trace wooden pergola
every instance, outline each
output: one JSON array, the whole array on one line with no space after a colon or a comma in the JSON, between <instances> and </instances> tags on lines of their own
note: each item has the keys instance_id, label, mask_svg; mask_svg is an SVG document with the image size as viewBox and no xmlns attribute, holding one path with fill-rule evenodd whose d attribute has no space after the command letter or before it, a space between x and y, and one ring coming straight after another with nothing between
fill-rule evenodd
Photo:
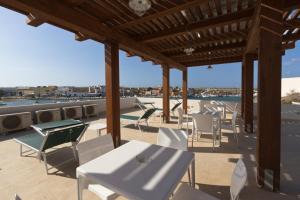
<instances>
[{"instance_id":1,"label":"wooden pergola","mask_svg":"<svg viewBox=\"0 0 300 200\"><path fill-rule=\"evenodd\" d=\"M121 138L120 130L119 63L119 49L126 51L128 56L140 56L143 61L148 61L161 65L163 73L163 109L165 122L169 122L169 74L170 68L176 68L183 71L183 108L187 112L187 85L188 67L237 62L242 62L242 117L244 121L244 127L247 132L253 132L253 61L258 59L258 99L257 154L257 181L260 186L264 185L266 171L272 172L274 190L278 190L280 185L281 89L281 59L287 49L295 48L295 43L300 37L300 0L173 0L153 0L151 9L142 17L137 16L128 6L128 0L0 0L0 5L23 14L27 16L27 24L37 27L45 22L75 33L75 39L79 41L90 39L103 43L105 48L107 107L107 118L108 132L112 133L116 147L120 145ZM196 50L191 55L187 55L183 50L191 47Z\"/></svg>"}]
</instances>

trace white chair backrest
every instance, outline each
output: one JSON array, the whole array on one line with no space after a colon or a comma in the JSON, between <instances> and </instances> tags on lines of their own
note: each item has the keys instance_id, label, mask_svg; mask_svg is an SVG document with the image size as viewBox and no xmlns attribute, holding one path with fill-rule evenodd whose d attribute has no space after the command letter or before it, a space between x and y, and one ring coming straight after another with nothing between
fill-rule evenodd
<instances>
[{"instance_id":1,"label":"white chair backrest","mask_svg":"<svg viewBox=\"0 0 300 200\"><path fill-rule=\"evenodd\" d=\"M97 138L86 141L78 144L77 147L79 163L79 165L81 165L98 157L114 149L114 146L111 134L107 134L107 135L97 137Z\"/></svg>"},{"instance_id":2,"label":"white chair backrest","mask_svg":"<svg viewBox=\"0 0 300 200\"><path fill-rule=\"evenodd\" d=\"M236 127L237 112L238 111L234 111L232 115L232 124L233 132L236 133L237 132Z\"/></svg>"},{"instance_id":3,"label":"white chair backrest","mask_svg":"<svg viewBox=\"0 0 300 200\"><path fill-rule=\"evenodd\" d=\"M157 145L174 148L174 149L178 149L186 151L188 150L188 136L186 132L182 130L178 130L169 128L160 128L157 137Z\"/></svg>"},{"instance_id":4,"label":"white chair backrest","mask_svg":"<svg viewBox=\"0 0 300 200\"><path fill-rule=\"evenodd\" d=\"M182 125L183 121L183 110L180 106L178 109L177 107L178 117L178 125Z\"/></svg>"},{"instance_id":5,"label":"white chair backrest","mask_svg":"<svg viewBox=\"0 0 300 200\"><path fill-rule=\"evenodd\" d=\"M207 111L212 112L217 112L218 110L218 109L217 105L213 104L207 104L204 106Z\"/></svg>"},{"instance_id":6,"label":"white chair backrest","mask_svg":"<svg viewBox=\"0 0 300 200\"><path fill-rule=\"evenodd\" d=\"M209 114L194 114L192 115L194 126L194 128L199 131L207 132L212 133L213 131L213 116Z\"/></svg>"},{"instance_id":7,"label":"white chair backrest","mask_svg":"<svg viewBox=\"0 0 300 200\"><path fill-rule=\"evenodd\" d=\"M203 100L199 100L198 105L199 103L199 112L203 112L205 108L205 106L204 108L205 102Z\"/></svg>"},{"instance_id":8,"label":"white chair backrest","mask_svg":"<svg viewBox=\"0 0 300 200\"><path fill-rule=\"evenodd\" d=\"M241 191L244 187L247 181L247 171L244 162L240 159L239 159L234 169L231 179L231 183L230 190L231 200L237 200L239 195Z\"/></svg>"},{"instance_id":9,"label":"white chair backrest","mask_svg":"<svg viewBox=\"0 0 300 200\"><path fill-rule=\"evenodd\" d=\"M14 200L22 200L16 193L15 196Z\"/></svg>"}]
</instances>

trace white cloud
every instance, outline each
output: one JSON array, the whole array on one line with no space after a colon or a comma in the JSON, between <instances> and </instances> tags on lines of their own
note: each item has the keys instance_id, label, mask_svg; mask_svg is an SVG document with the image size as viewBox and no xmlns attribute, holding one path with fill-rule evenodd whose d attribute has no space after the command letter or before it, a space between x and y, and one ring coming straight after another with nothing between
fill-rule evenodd
<instances>
[{"instance_id":1,"label":"white cloud","mask_svg":"<svg viewBox=\"0 0 300 200\"><path fill-rule=\"evenodd\" d=\"M283 66L291 66L292 65L300 62L300 58L291 58L290 60L283 63Z\"/></svg>"}]
</instances>

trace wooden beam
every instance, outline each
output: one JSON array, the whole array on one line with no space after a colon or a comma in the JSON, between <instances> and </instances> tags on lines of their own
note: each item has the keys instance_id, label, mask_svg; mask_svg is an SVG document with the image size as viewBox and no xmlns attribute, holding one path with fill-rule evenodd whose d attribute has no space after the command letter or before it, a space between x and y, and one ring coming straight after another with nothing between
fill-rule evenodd
<instances>
[{"instance_id":1,"label":"wooden beam","mask_svg":"<svg viewBox=\"0 0 300 200\"><path fill-rule=\"evenodd\" d=\"M182 64L187 66L190 67L199 66L203 66L211 64L223 64L230 63L241 62L242 60L242 56L230 56L232 57L217 58L216 57L213 61L208 59L196 61L190 62L182 62Z\"/></svg>"},{"instance_id":2,"label":"wooden beam","mask_svg":"<svg viewBox=\"0 0 300 200\"><path fill-rule=\"evenodd\" d=\"M245 10L224 15L208 19L200 21L196 23L185 25L183 25L172 28L166 30L160 31L156 33L148 35L144 35L136 39L139 41L147 42L151 42L176 36L187 32L191 32L205 30L213 27L220 26L237 22L248 20L253 14L254 8L250 8Z\"/></svg>"},{"instance_id":3,"label":"wooden beam","mask_svg":"<svg viewBox=\"0 0 300 200\"><path fill-rule=\"evenodd\" d=\"M255 59L256 55L249 54L245 54L243 60L243 64L245 72L244 83L245 84L244 91L245 91L244 96L245 99L244 104L244 121L245 125L244 127L246 132L251 133L253 133L253 101L254 77L254 57Z\"/></svg>"},{"instance_id":4,"label":"wooden beam","mask_svg":"<svg viewBox=\"0 0 300 200\"><path fill-rule=\"evenodd\" d=\"M80 41L84 41L90 38L88 38L88 37L83 34L79 32L77 33L75 33L75 40Z\"/></svg>"},{"instance_id":5,"label":"wooden beam","mask_svg":"<svg viewBox=\"0 0 300 200\"><path fill-rule=\"evenodd\" d=\"M289 43L283 44L282 47L283 48L282 51L289 49L294 49L296 47L295 42L291 42Z\"/></svg>"},{"instance_id":6,"label":"wooden beam","mask_svg":"<svg viewBox=\"0 0 300 200\"><path fill-rule=\"evenodd\" d=\"M188 70L187 68L184 70L182 70L182 105L184 113L187 114L188 112L188 91L187 93L188 89Z\"/></svg>"},{"instance_id":7,"label":"wooden beam","mask_svg":"<svg viewBox=\"0 0 300 200\"><path fill-rule=\"evenodd\" d=\"M299 31L296 33L288 34L283 36L283 40L284 42L291 41L300 40L300 31Z\"/></svg>"},{"instance_id":8,"label":"wooden beam","mask_svg":"<svg viewBox=\"0 0 300 200\"><path fill-rule=\"evenodd\" d=\"M233 31L235 32L231 32L215 35L211 36L197 39L192 41L190 45L186 43L190 43L186 41L180 45L177 45L173 47L165 48L164 48L158 51L162 52L166 52L171 51L182 50L186 48L193 47L194 47L211 44L214 43L219 43L223 41L231 40L236 39L246 39L246 32L238 31Z\"/></svg>"},{"instance_id":9,"label":"wooden beam","mask_svg":"<svg viewBox=\"0 0 300 200\"><path fill-rule=\"evenodd\" d=\"M284 22L284 23L286 27L291 29L300 28L300 19L296 18L295 19L291 19Z\"/></svg>"},{"instance_id":10,"label":"wooden beam","mask_svg":"<svg viewBox=\"0 0 300 200\"><path fill-rule=\"evenodd\" d=\"M285 10L290 10L295 9L300 7L300 1L298 0L287 0L284 2L284 6Z\"/></svg>"},{"instance_id":11,"label":"wooden beam","mask_svg":"<svg viewBox=\"0 0 300 200\"><path fill-rule=\"evenodd\" d=\"M66 0L67 3L72 6L78 6L82 4L88 0Z\"/></svg>"},{"instance_id":12,"label":"wooden beam","mask_svg":"<svg viewBox=\"0 0 300 200\"><path fill-rule=\"evenodd\" d=\"M146 16L139 19L136 19L126 23L122 24L115 28L120 29L125 29L130 27L148 22L151 20L156 19L160 17L164 17L189 8L192 7L198 6L200 5L208 2L208 0L194 0L189 2L188 2L174 7L169 9L164 10L160 12L157 12L151 15Z\"/></svg>"},{"instance_id":13,"label":"wooden beam","mask_svg":"<svg viewBox=\"0 0 300 200\"><path fill-rule=\"evenodd\" d=\"M267 181L268 182L267 186L272 186L274 191L278 191L280 187L280 165L281 143L281 73L282 53L279 47L282 45L283 17L282 18L284 0L261 0L261 2L258 6L260 9L259 16L260 20L258 32L259 36L259 45L258 56L259 60L258 65L258 101L257 110L258 110L257 129L257 181L260 186L265 186ZM268 177L265 177L266 173Z\"/></svg>"},{"instance_id":14,"label":"wooden beam","mask_svg":"<svg viewBox=\"0 0 300 200\"><path fill-rule=\"evenodd\" d=\"M211 52L223 50L229 50L239 48L244 48L246 46L246 42L244 41L240 42L233 43L214 46L201 48L197 48L193 53L192 55L194 56L198 56L196 55L201 54ZM171 58L176 58L187 57L187 55L183 52L178 54L172 55L166 55L173 57Z\"/></svg>"},{"instance_id":15,"label":"wooden beam","mask_svg":"<svg viewBox=\"0 0 300 200\"><path fill-rule=\"evenodd\" d=\"M170 71L169 66L165 65L162 65L163 75L163 118L165 123L168 123L170 120L170 102L169 104L170 98L169 99L170 94L170 90L169 92L170 86Z\"/></svg>"},{"instance_id":16,"label":"wooden beam","mask_svg":"<svg viewBox=\"0 0 300 200\"><path fill-rule=\"evenodd\" d=\"M134 52L140 56L144 56L145 58L153 60L159 63L166 63L172 67L176 67L182 69L182 65L154 50L146 45L137 42L126 35L111 28L105 26L95 19L89 16L79 12L67 5L60 1L56 0L46 3L40 0L33 1L23 0L0 0L0 5L19 11L20 9L24 13L33 13L33 14L41 17L49 22L61 27L66 27L76 32L80 32L87 35L97 41L102 41L106 40L119 42L120 48L125 50Z\"/></svg>"},{"instance_id":17,"label":"wooden beam","mask_svg":"<svg viewBox=\"0 0 300 200\"><path fill-rule=\"evenodd\" d=\"M30 15L27 15L26 23L29 25L36 27L37 27L43 24L45 21L41 19L42 18L36 16L32 14L28 14Z\"/></svg>"},{"instance_id":18,"label":"wooden beam","mask_svg":"<svg viewBox=\"0 0 300 200\"><path fill-rule=\"evenodd\" d=\"M247 46L245 52L248 53L257 53L259 37L258 31L259 27L260 19L261 7L259 6L257 6L254 12L252 19L252 25L249 32L247 39ZM298 0L289 0L285 1L283 6L284 10L289 10L293 9L298 8L300 7L300 1ZM298 22L292 21L291 22L295 25L295 23L297 23L296 26L298 26ZM283 15L283 10L282 13Z\"/></svg>"},{"instance_id":19,"label":"wooden beam","mask_svg":"<svg viewBox=\"0 0 300 200\"><path fill-rule=\"evenodd\" d=\"M120 122L120 105L119 82L119 48L117 43L111 42L107 42L105 45L105 58L106 80L106 113L107 129L107 133L111 133L114 142L115 148L121 145Z\"/></svg>"}]
</instances>

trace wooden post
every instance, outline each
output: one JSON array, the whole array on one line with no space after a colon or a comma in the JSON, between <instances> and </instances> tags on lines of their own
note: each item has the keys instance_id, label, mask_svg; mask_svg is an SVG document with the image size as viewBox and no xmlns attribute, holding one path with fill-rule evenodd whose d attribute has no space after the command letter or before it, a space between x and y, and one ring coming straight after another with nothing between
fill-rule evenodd
<instances>
[{"instance_id":1,"label":"wooden post","mask_svg":"<svg viewBox=\"0 0 300 200\"><path fill-rule=\"evenodd\" d=\"M253 64L254 60L254 55L250 54L245 54L243 60L243 64L245 73L244 88L245 93L244 94L244 117L245 131L251 133L253 132L253 85L254 73L253 75L254 68Z\"/></svg>"},{"instance_id":2,"label":"wooden post","mask_svg":"<svg viewBox=\"0 0 300 200\"><path fill-rule=\"evenodd\" d=\"M258 6L260 7L259 20L259 43L258 56L259 60L258 69L258 107L257 154L257 162L258 166L257 173L257 181L260 186L264 186L266 182L272 185L274 191L279 190L280 186L280 163L281 141L281 71L282 55L281 51L283 28L283 6L284 0L261 0L261 2Z\"/></svg>"},{"instance_id":3,"label":"wooden post","mask_svg":"<svg viewBox=\"0 0 300 200\"><path fill-rule=\"evenodd\" d=\"M111 42L105 42L105 57L106 79L106 109L107 129L107 133L111 133L114 143L115 147L119 147L121 143L120 132L120 105L119 82L119 47L117 43Z\"/></svg>"},{"instance_id":4,"label":"wooden post","mask_svg":"<svg viewBox=\"0 0 300 200\"><path fill-rule=\"evenodd\" d=\"M182 72L182 104L184 112L187 113L188 107L188 98L187 100L188 95L187 93L188 85L187 80L188 82L187 78L188 80L187 70L189 69L184 69Z\"/></svg>"},{"instance_id":5,"label":"wooden post","mask_svg":"<svg viewBox=\"0 0 300 200\"><path fill-rule=\"evenodd\" d=\"M169 104L170 106L169 99L170 94L169 89L170 88L169 81L169 66L167 65L162 65L163 73L163 118L165 123L168 123L170 119L170 111Z\"/></svg>"},{"instance_id":6,"label":"wooden post","mask_svg":"<svg viewBox=\"0 0 300 200\"><path fill-rule=\"evenodd\" d=\"M241 73L241 116L243 120L244 118L244 110L245 94L245 67L243 63L242 62Z\"/></svg>"}]
</instances>

